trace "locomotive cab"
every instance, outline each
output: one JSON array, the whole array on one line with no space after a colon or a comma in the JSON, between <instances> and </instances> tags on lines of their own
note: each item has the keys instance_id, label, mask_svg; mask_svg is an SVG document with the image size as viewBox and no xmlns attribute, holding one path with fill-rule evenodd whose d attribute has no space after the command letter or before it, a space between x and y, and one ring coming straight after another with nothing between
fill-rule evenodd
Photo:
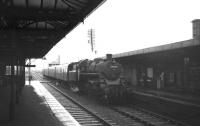
<instances>
[{"instance_id":1,"label":"locomotive cab","mask_svg":"<svg viewBox=\"0 0 200 126\"><path fill-rule=\"evenodd\" d=\"M78 86L79 80L79 76L78 65L77 64L79 63L76 62L74 62L68 65L67 76L67 80L70 87L72 91L77 92L80 90Z\"/></svg>"}]
</instances>

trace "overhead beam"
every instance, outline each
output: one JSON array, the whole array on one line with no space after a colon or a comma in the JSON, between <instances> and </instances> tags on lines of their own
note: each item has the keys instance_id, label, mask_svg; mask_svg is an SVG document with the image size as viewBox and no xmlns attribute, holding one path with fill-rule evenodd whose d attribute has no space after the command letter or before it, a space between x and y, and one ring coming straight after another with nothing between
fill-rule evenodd
<instances>
[{"instance_id":1,"label":"overhead beam","mask_svg":"<svg viewBox=\"0 0 200 126\"><path fill-rule=\"evenodd\" d=\"M67 0L62 0L63 2L67 4L67 5L76 9L77 8L81 8L85 5L81 5L75 2L74 2Z\"/></svg>"},{"instance_id":2,"label":"overhead beam","mask_svg":"<svg viewBox=\"0 0 200 126\"><path fill-rule=\"evenodd\" d=\"M4 17L4 20L14 20L12 19L19 20L25 20L42 21L60 21L64 21L69 20L76 19L76 12L71 10L65 9L66 10L61 10L43 9L41 10L37 9L33 9L15 8L10 8L12 9L6 8L0 8L0 13L1 17ZM68 18L71 17L72 19Z\"/></svg>"}]
</instances>

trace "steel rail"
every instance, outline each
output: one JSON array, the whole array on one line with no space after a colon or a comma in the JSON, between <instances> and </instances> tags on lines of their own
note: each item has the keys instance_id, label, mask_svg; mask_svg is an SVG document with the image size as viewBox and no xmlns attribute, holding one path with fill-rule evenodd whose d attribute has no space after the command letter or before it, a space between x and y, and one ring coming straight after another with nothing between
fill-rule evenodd
<instances>
[{"instance_id":1,"label":"steel rail","mask_svg":"<svg viewBox=\"0 0 200 126\"><path fill-rule=\"evenodd\" d=\"M190 125L185 123L171 118L157 113L144 109L138 106L131 106L134 108L142 112L146 113L155 117L160 118L164 120L167 120L175 124L183 126L190 126Z\"/></svg>"},{"instance_id":2,"label":"steel rail","mask_svg":"<svg viewBox=\"0 0 200 126\"><path fill-rule=\"evenodd\" d=\"M156 126L156 122L154 125L152 120L152 122L150 121L145 120L145 118L154 118L160 120L164 120L162 121L157 121L157 123L172 123L169 125L182 126L191 126L189 125L184 123L170 118L160 115L156 113L151 112L140 108L138 107L131 108L133 109L133 111L135 110L142 113L140 113L141 115L134 114L136 115L133 114L135 113L131 114L130 113L120 109L121 108L115 107L109 107L113 110L127 117L138 121L146 125L151 126ZM142 116L142 114L144 114L143 117Z\"/></svg>"}]
</instances>

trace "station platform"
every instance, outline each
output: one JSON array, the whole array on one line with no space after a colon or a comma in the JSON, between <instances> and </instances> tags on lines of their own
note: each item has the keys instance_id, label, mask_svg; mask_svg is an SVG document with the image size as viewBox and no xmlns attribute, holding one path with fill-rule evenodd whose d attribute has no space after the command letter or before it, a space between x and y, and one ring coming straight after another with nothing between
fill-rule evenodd
<instances>
[{"instance_id":1,"label":"station platform","mask_svg":"<svg viewBox=\"0 0 200 126\"><path fill-rule=\"evenodd\" d=\"M181 104L191 106L200 108L200 100L199 95L190 94L186 94L177 92L173 92L161 90L152 89L139 87L130 87L132 93L135 93L141 95L145 95L151 97L168 101Z\"/></svg>"},{"instance_id":2,"label":"station platform","mask_svg":"<svg viewBox=\"0 0 200 126\"><path fill-rule=\"evenodd\" d=\"M64 108L44 87L39 81L31 81L31 84L29 85L28 81L22 91L22 93L20 97L19 104L16 104L15 113L15 119L12 121L8 121L9 115L8 106L5 104L0 104L1 110L5 111L1 111L0 118L0 126L79 126L79 124ZM6 102L6 100L3 101ZM7 91L9 90L8 88ZM9 104L8 100L7 101Z\"/></svg>"}]
</instances>

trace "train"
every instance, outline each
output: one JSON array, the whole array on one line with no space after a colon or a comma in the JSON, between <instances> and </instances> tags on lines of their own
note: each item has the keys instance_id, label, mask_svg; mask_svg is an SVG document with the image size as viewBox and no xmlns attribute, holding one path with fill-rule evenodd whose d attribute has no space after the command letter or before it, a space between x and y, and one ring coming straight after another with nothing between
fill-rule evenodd
<instances>
[{"instance_id":1,"label":"train","mask_svg":"<svg viewBox=\"0 0 200 126\"><path fill-rule=\"evenodd\" d=\"M108 102L112 102L121 101L125 100L127 95L127 83L123 76L122 75L122 65L114 60L112 58L112 54L107 54L105 59L101 58L97 58L93 60L84 59L77 62L73 62L69 64L52 66L47 68L43 70L43 74L44 76L53 78L63 82L70 87L73 91L82 92L83 92L97 96L100 100Z\"/></svg>"}]
</instances>

